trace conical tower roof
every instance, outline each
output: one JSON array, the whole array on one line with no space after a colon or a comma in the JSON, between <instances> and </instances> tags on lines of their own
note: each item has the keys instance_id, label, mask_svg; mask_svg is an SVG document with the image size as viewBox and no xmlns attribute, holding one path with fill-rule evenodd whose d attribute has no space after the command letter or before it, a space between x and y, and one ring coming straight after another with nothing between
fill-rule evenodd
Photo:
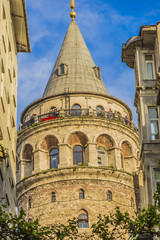
<instances>
[{"instance_id":1,"label":"conical tower roof","mask_svg":"<svg viewBox=\"0 0 160 240\"><path fill-rule=\"evenodd\" d=\"M103 95L109 95L100 76L99 72L100 68L96 67L94 62L87 47L80 31L74 19L72 20L69 27L65 37L60 51L56 62L49 80L44 93L43 97L52 96L65 93L66 91L72 93L91 93Z\"/></svg>"}]
</instances>

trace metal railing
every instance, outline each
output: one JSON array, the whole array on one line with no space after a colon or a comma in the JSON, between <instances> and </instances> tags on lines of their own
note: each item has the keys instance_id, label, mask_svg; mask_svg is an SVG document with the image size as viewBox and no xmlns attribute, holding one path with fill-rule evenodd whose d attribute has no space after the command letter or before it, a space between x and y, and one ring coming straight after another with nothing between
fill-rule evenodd
<instances>
[{"instance_id":1,"label":"metal railing","mask_svg":"<svg viewBox=\"0 0 160 240\"><path fill-rule=\"evenodd\" d=\"M30 120L24 123L21 127L22 130L27 128L30 126L34 125L35 123L39 123L47 121L51 121L55 119L69 117L93 117L110 120L114 121L119 122L133 129L133 130L138 131L133 122L128 120L127 117L123 117L119 114L116 112L100 110L93 109L87 108L89 109L68 109L58 110L41 115L37 117L33 117L33 115Z\"/></svg>"}]
</instances>

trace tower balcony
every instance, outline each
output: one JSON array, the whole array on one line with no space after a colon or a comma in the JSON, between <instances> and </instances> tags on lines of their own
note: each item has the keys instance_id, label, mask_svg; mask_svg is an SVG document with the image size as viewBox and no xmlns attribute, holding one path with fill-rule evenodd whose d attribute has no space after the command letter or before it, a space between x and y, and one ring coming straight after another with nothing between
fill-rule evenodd
<instances>
[{"instance_id":1,"label":"tower balcony","mask_svg":"<svg viewBox=\"0 0 160 240\"><path fill-rule=\"evenodd\" d=\"M32 115L32 117L22 125L20 125L18 134L21 134L24 130L37 125L42 124L45 122L49 122L49 121L53 123L53 121L57 120L61 120L65 119L67 120L73 118L91 118L102 119L108 121L113 121L124 125L128 127L136 132L138 132L138 130L135 126L133 122L134 121L128 121L130 120L126 117L122 117L119 113L110 111L99 110L90 108L86 108L84 109L65 109L52 111L38 116L36 115L37 116Z\"/></svg>"}]
</instances>

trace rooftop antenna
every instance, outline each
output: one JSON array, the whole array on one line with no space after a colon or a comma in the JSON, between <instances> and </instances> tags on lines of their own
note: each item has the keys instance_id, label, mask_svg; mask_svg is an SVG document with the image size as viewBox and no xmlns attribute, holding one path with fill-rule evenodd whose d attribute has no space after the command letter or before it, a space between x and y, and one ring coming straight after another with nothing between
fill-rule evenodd
<instances>
[{"instance_id":1,"label":"rooftop antenna","mask_svg":"<svg viewBox=\"0 0 160 240\"><path fill-rule=\"evenodd\" d=\"M73 21L76 16L76 12L74 11L75 7L75 2L76 1L72 0L70 2L70 7L72 10L70 13L70 17L71 17Z\"/></svg>"}]
</instances>

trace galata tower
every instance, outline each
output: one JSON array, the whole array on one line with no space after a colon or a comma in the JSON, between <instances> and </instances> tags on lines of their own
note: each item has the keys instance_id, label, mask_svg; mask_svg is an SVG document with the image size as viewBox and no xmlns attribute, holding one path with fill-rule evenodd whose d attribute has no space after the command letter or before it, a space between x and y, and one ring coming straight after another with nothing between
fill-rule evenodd
<instances>
[{"instance_id":1,"label":"galata tower","mask_svg":"<svg viewBox=\"0 0 160 240\"><path fill-rule=\"evenodd\" d=\"M76 14L74 11L75 5L73 0L71 0L71 21L55 64L42 98L30 104L23 112L21 116L21 127L18 134L17 153L17 199L18 207L23 208L26 212L28 219L34 219L38 218L41 224L65 223L74 217L78 218L78 224L79 232L89 232L91 225L97 221L97 216L100 214L104 215L114 210L116 206L120 206L121 210L133 213L136 207L135 192L133 178L133 173L137 171L138 167L138 136L137 131L132 121L132 113L128 106L123 102L115 97L109 95L105 87L101 77L101 69L94 62L86 45L75 20Z\"/></svg>"}]
</instances>

